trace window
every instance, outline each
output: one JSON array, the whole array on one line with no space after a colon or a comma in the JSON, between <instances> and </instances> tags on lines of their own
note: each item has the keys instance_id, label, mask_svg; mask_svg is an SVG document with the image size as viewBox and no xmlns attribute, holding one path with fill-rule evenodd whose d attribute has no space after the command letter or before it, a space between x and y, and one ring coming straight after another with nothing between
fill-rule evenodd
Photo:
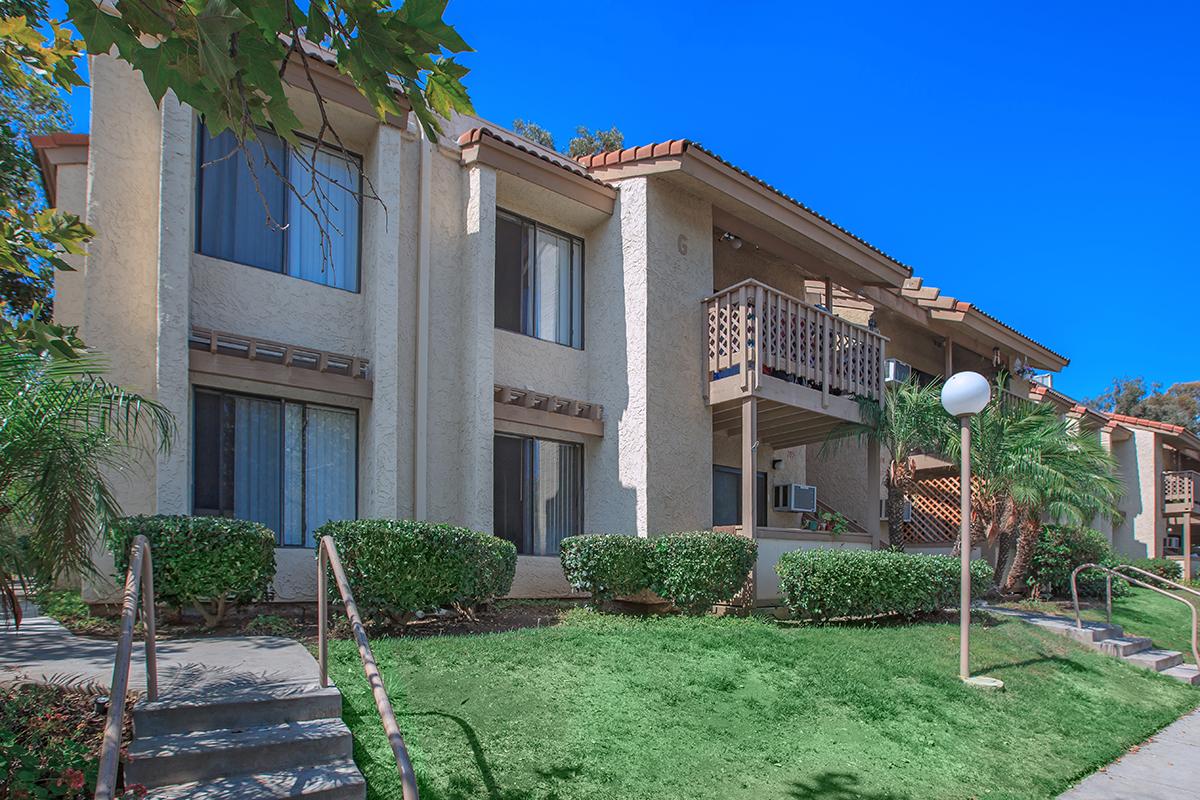
<instances>
[{"instance_id":1,"label":"window","mask_svg":"<svg viewBox=\"0 0 1200 800\"><path fill-rule=\"evenodd\" d=\"M313 532L327 521L357 517L357 413L352 410L196 389L194 399L193 514L216 515L258 521L275 532L278 546L314 546Z\"/></svg>"},{"instance_id":2,"label":"window","mask_svg":"<svg viewBox=\"0 0 1200 800\"><path fill-rule=\"evenodd\" d=\"M713 465L713 526L742 525L741 470L736 468ZM766 527L768 523L767 512L767 476L765 472L758 472L756 483L756 491L758 498L756 513L756 524L760 527Z\"/></svg>"},{"instance_id":3,"label":"window","mask_svg":"<svg viewBox=\"0 0 1200 800\"><path fill-rule=\"evenodd\" d=\"M202 125L199 136L197 227L197 251L203 255L243 264L354 292L359 289L359 271L361 160L329 148L305 143L292 150L271 132L259 130L256 141L247 144L253 169L236 149L234 136L229 130L211 138ZM281 174L290 182L296 191L288 191ZM267 223L267 210L280 227ZM327 237L322 242L321 225L326 222Z\"/></svg>"},{"instance_id":4,"label":"window","mask_svg":"<svg viewBox=\"0 0 1200 800\"><path fill-rule=\"evenodd\" d=\"M532 221L504 212L498 212L496 228L495 283L495 325L499 328L582 349L582 279L583 241L553 230Z\"/></svg>"},{"instance_id":5,"label":"window","mask_svg":"<svg viewBox=\"0 0 1200 800\"><path fill-rule=\"evenodd\" d=\"M582 445L525 437L496 435L494 441L494 533L514 543L519 553L531 555L557 555L564 537L580 534L582 527Z\"/></svg>"}]
</instances>

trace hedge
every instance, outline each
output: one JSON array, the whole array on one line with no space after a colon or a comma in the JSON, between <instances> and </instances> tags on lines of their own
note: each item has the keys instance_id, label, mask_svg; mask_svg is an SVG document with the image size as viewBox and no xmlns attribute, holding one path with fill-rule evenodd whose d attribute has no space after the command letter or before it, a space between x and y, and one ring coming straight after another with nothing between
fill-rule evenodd
<instances>
[{"instance_id":1,"label":"hedge","mask_svg":"<svg viewBox=\"0 0 1200 800\"><path fill-rule=\"evenodd\" d=\"M1069 598L1071 594L1071 575L1074 569L1084 563L1092 563L1112 567L1120 563L1103 534L1091 529L1056 525L1045 525L1041 530L1033 553L1027 583L1035 596ZM1077 587L1081 596L1100 597L1105 595L1106 573L1099 570L1085 570L1077 576ZM1129 586L1125 581L1113 580L1113 596L1119 596L1128 592Z\"/></svg>"},{"instance_id":2,"label":"hedge","mask_svg":"<svg viewBox=\"0 0 1200 800\"><path fill-rule=\"evenodd\" d=\"M360 611L367 620L405 624L415 613L449 607L467 614L473 608L507 594L511 587L516 567L516 548L512 543L492 535L456 526L408 520L373 519L328 522L316 531L318 537L332 535ZM331 597L337 592L336 586L330 581Z\"/></svg>"},{"instance_id":3,"label":"hedge","mask_svg":"<svg viewBox=\"0 0 1200 800\"><path fill-rule=\"evenodd\" d=\"M754 541L728 533L708 531L663 534L651 539L620 535L586 535L565 538L562 543L561 560L565 576L574 589L590 592L597 601L650 589L683 611L697 614L716 604L733 600L743 588L756 559L757 547Z\"/></svg>"},{"instance_id":4,"label":"hedge","mask_svg":"<svg viewBox=\"0 0 1200 800\"><path fill-rule=\"evenodd\" d=\"M1180 582L1182 578L1182 562L1167 558L1141 558L1126 560L1122 562L1134 567L1138 568L1175 582ZM1145 576L1133 572L1130 576L1142 580L1146 580Z\"/></svg>"},{"instance_id":5,"label":"hedge","mask_svg":"<svg viewBox=\"0 0 1200 800\"><path fill-rule=\"evenodd\" d=\"M649 588L653 581L652 562L653 549L649 540L635 536L594 534L568 537L561 542L560 560L567 582L576 590L590 593L594 601L604 601L620 595L632 595Z\"/></svg>"},{"instance_id":6,"label":"hedge","mask_svg":"<svg viewBox=\"0 0 1200 800\"><path fill-rule=\"evenodd\" d=\"M667 533L653 539L652 590L686 612L698 613L716 604L734 600L744 587L757 558L757 544L750 539L729 533L710 531Z\"/></svg>"},{"instance_id":7,"label":"hedge","mask_svg":"<svg viewBox=\"0 0 1200 800\"><path fill-rule=\"evenodd\" d=\"M151 545L156 599L177 607L192 606L200 611L209 627L215 627L223 618L228 598L242 604L263 598L276 570L274 557L275 535L270 529L256 522L219 517L197 516L142 516L121 518L107 528L107 541L120 575L126 573L132 540L138 535L145 535Z\"/></svg>"},{"instance_id":8,"label":"hedge","mask_svg":"<svg viewBox=\"0 0 1200 800\"><path fill-rule=\"evenodd\" d=\"M788 552L781 556L776 566L783 602L797 618L824 621L837 618L894 615L912 617L958 606L960 598L960 560L951 556L910 554L891 551L812 549ZM979 597L991 587L993 570L984 560L971 561L973 597Z\"/></svg>"}]
</instances>

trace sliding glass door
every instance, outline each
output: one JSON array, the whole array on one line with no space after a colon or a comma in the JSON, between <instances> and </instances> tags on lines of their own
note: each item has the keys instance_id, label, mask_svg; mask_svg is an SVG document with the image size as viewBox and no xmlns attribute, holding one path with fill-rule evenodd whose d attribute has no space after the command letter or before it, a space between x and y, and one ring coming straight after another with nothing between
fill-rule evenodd
<instances>
[{"instance_id":1,"label":"sliding glass door","mask_svg":"<svg viewBox=\"0 0 1200 800\"><path fill-rule=\"evenodd\" d=\"M582 529L582 445L528 437L496 435L494 442L494 533L514 543L519 553L533 555L557 555L563 538L580 533Z\"/></svg>"}]
</instances>

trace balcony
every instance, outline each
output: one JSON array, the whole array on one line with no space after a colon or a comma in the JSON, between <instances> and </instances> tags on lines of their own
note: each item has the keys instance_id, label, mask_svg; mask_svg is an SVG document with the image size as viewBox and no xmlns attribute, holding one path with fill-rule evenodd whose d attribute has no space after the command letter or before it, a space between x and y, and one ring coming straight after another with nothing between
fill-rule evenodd
<instances>
[{"instance_id":1,"label":"balcony","mask_svg":"<svg viewBox=\"0 0 1200 800\"><path fill-rule=\"evenodd\" d=\"M883 400L886 337L754 280L746 280L706 298L708 401L714 408L715 428L720 429L724 421L737 426L736 402L747 397L761 398L765 429L780 431L776 447L818 441L834 424L861 419L856 399ZM772 418L784 419L785 415L794 425L771 425Z\"/></svg>"},{"instance_id":2,"label":"balcony","mask_svg":"<svg viewBox=\"0 0 1200 800\"><path fill-rule=\"evenodd\" d=\"M1172 517L1196 514L1200 514L1200 507L1197 503L1197 486L1200 482L1200 472L1190 471L1169 471L1163 473L1163 504L1164 516Z\"/></svg>"}]
</instances>

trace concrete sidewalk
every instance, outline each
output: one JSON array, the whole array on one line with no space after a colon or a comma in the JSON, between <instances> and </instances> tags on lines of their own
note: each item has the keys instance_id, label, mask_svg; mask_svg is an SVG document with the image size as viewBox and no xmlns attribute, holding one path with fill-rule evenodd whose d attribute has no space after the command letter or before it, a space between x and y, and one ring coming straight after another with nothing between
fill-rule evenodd
<instances>
[{"instance_id":1,"label":"concrete sidewalk","mask_svg":"<svg viewBox=\"0 0 1200 800\"><path fill-rule=\"evenodd\" d=\"M1060 800L1176 800L1200 796L1200 709L1181 718L1141 745L1137 750L1128 753L1112 764L1096 772L1060 796Z\"/></svg>"},{"instance_id":2,"label":"concrete sidewalk","mask_svg":"<svg viewBox=\"0 0 1200 800\"><path fill-rule=\"evenodd\" d=\"M281 636L228 637L160 639L157 643L159 689L162 696L181 696L210 691L223 691L266 684L315 684L318 679L318 665L306 648L296 641ZM0 683L56 681L110 686L116 649L116 641L75 636L54 620L35 612L26 618L18 632L0 623ZM142 691L145 687L144 644L140 637L135 639L130 675L130 689Z\"/></svg>"}]
</instances>

